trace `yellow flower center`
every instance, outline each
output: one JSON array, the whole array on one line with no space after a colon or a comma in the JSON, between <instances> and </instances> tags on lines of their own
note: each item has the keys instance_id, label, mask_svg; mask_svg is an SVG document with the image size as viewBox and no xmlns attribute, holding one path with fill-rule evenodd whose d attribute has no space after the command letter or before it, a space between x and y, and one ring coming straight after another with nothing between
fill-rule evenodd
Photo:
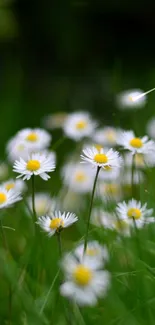
<instances>
[{"instance_id":1,"label":"yellow flower center","mask_svg":"<svg viewBox=\"0 0 155 325\"><path fill-rule=\"evenodd\" d=\"M119 191L119 187L118 184L105 184L105 192L108 194L113 195L117 195Z\"/></svg>"},{"instance_id":2,"label":"yellow flower center","mask_svg":"<svg viewBox=\"0 0 155 325\"><path fill-rule=\"evenodd\" d=\"M110 142L114 142L116 140L116 136L115 132L111 131L108 131L106 135L108 141L109 139Z\"/></svg>"},{"instance_id":3,"label":"yellow flower center","mask_svg":"<svg viewBox=\"0 0 155 325\"><path fill-rule=\"evenodd\" d=\"M127 214L129 218L139 219L141 216L141 211L139 209L135 208L130 208L127 213Z\"/></svg>"},{"instance_id":4,"label":"yellow flower center","mask_svg":"<svg viewBox=\"0 0 155 325\"><path fill-rule=\"evenodd\" d=\"M51 219L50 226L50 227L52 230L56 230L60 228L61 227L63 227L64 223L62 219L60 218L53 218L55 219Z\"/></svg>"},{"instance_id":5,"label":"yellow flower center","mask_svg":"<svg viewBox=\"0 0 155 325\"><path fill-rule=\"evenodd\" d=\"M133 102L134 101L134 97L131 95L128 96L129 101Z\"/></svg>"},{"instance_id":6,"label":"yellow flower center","mask_svg":"<svg viewBox=\"0 0 155 325\"><path fill-rule=\"evenodd\" d=\"M128 229L128 225L125 221L121 220L119 220L115 222L115 226L116 230L121 231L127 230Z\"/></svg>"},{"instance_id":7,"label":"yellow flower center","mask_svg":"<svg viewBox=\"0 0 155 325\"><path fill-rule=\"evenodd\" d=\"M6 194L5 194L1 192L0 193L0 205L6 202L7 198Z\"/></svg>"},{"instance_id":8,"label":"yellow flower center","mask_svg":"<svg viewBox=\"0 0 155 325\"><path fill-rule=\"evenodd\" d=\"M82 172L78 172L77 174L76 172L75 179L77 182L82 182L86 180L86 175Z\"/></svg>"},{"instance_id":9,"label":"yellow flower center","mask_svg":"<svg viewBox=\"0 0 155 325\"><path fill-rule=\"evenodd\" d=\"M103 147L104 146L102 146L98 144L93 145L96 146L94 147L98 150L99 154L100 152Z\"/></svg>"},{"instance_id":10,"label":"yellow flower center","mask_svg":"<svg viewBox=\"0 0 155 325\"><path fill-rule=\"evenodd\" d=\"M103 164L108 162L108 158L105 154L99 153L94 156L94 161L97 163Z\"/></svg>"},{"instance_id":11,"label":"yellow flower center","mask_svg":"<svg viewBox=\"0 0 155 325\"><path fill-rule=\"evenodd\" d=\"M131 142L129 142L132 147L137 148L137 149L142 147L143 145L143 143L141 139L139 138L134 138L129 141Z\"/></svg>"},{"instance_id":12,"label":"yellow flower center","mask_svg":"<svg viewBox=\"0 0 155 325\"><path fill-rule=\"evenodd\" d=\"M112 170L112 167L107 165L105 166L104 166L103 170L110 171Z\"/></svg>"},{"instance_id":13,"label":"yellow flower center","mask_svg":"<svg viewBox=\"0 0 155 325\"><path fill-rule=\"evenodd\" d=\"M85 129L86 125L87 127L87 122L82 120L76 123L76 129L81 130Z\"/></svg>"},{"instance_id":14,"label":"yellow flower center","mask_svg":"<svg viewBox=\"0 0 155 325\"><path fill-rule=\"evenodd\" d=\"M140 166L144 166L144 159L142 154L136 154L135 157L135 161L136 165Z\"/></svg>"},{"instance_id":15,"label":"yellow flower center","mask_svg":"<svg viewBox=\"0 0 155 325\"><path fill-rule=\"evenodd\" d=\"M23 151L25 148L26 147L22 144L19 144L17 148L19 151Z\"/></svg>"},{"instance_id":16,"label":"yellow flower center","mask_svg":"<svg viewBox=\"0 0 155 325\"><path fill-rule=\"evenodd\" d=\"M38 135L35 133L33 132L29 134L26 138L26 140L30 141L31 142L36 142L38 139Z\"/></svg>"},{"instance_id":17,"label":"yellow flower center","mask_svg":"<svg viewBox=\"0 0 155 325\"><path fill-rule=\"evenodd\" d=\"M96 256L99 252L100 251L96 248L87 248L86 253L86 255L91 256L91 257Z\"/></svg>"},{"instance_id":18,"label":"yellow flower center","mask_svg":"<svg viewBox=\"0 0 155 325\"><path fill-rule=\"evenodd\" d=\"M9 183L5 185L6 190L9 190L15 187L15 183Z\"/></svg>"},{"instance_id":19,"label":"yellow flower center","mask_svg":"<svg viewBox=\"0 0 155 325\"><path fill-rule=\"evenodd\" d=\"M84 266L84 265L81 264L77 266L73 273L73 277L76 283L81 286L87 286L90 282L92 278L92 272L89 268Z\"/></svg>"},{"instance_id":20,"label":"yellow flower center","mask_svg":"<svg viewBox=\"0 0 155 325\"><path fill-rule=\"evenodd\" d=\"M27 163L27 167L26 165L27 170L32 171L37 171L40 167L40 162L37 160L29 160Z\"/></svg>"}]
</instances>

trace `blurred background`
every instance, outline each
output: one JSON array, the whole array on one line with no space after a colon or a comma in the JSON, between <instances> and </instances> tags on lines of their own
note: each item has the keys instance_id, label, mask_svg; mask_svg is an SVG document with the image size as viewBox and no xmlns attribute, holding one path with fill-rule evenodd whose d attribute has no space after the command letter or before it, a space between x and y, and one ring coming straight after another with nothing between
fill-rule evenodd
<instances>
[{"instance_id":1,"label":"blurred background","mask_svg":"<svg viewBox=\"0 0 155 325\"><path fill-rule=\"evenodd\" d=\"M17 130L29 126L41 126L42 117L58 111L86 110L91 111L93 115L105 124L118 125L123 128L128 127L128 114L117 110L115 103L115 95L120 91L135 88L146 90L155 86L155 68L154 61L155 53L154 32L155 24L154 15L148 1L139 2L127 1L92 1L86 0L54 1L48 0L44 1L14 0L0 0L0 112L1 120L0 153L3 157L5 143ZM149 97L149 103L143 111L139 113L143 131L144 125L154 111L155 97L153 93Z\"/></svg>"}]
</instances>

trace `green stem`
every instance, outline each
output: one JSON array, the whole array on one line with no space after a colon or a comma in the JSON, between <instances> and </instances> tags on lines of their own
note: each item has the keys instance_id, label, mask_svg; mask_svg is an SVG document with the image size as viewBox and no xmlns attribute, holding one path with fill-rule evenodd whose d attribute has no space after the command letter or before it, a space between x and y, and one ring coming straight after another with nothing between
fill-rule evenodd
<instances>
[{"instance_id":1,"label":"green stem","mask_svg":"<svg viewBox=\"0 0 155 325\"><path fill-rule=\"evenodd\" d=\"M135 164L135 154L133 154L132 163L131 178L131 183L132 197L134 197L134 178Z\"/></svg>"},{"instance_id":2,"label":"green stem","mask_svg":"<svg viewBox=\"0 0 155 325\"><path fill-rule=\"evenodd\" d=\"M59 254L61 260L62 254L62 246L61 237L61 233L59 232L57 234L58 246Z\"/></svg>"},{"instance_id":3,"label":"green stem","mask_svg":"<svg viewBox=\"0 0 155 325\"><path fill-rule=\"evenodd\" d=\"M91 214L93 203L95 191L96 186L99 172L100 171L100 167L97 167L97 169L94 181L92 192L90 203L88 214L87 225L85 237L84 244L84 254L85 252L87 247L88 237L89 230L90 220Z\"/></svg>"},{"instance_id":4,"label":"green stem","mask_svg":"<svg viewBox=\"0 0 155 325\"><path fill-rule=\"evenodd\" d=\"M35 206L35 184L34 177L36 176L32 175L32 207L34 222L38 221L37 220Z\"/></svg>"},{"instance_id":5,"label":"green stem","mask_svg":"<svg viewBox=\"0 0 155 325\"><path fill-rule=\"evenodd\" d=\"M8 306L8 319L9 323L7 324L11 325L12 311L12 290L10 282L9 284L9 291ZM0 226L2 238L4 249L7 255L8 255L9 251L9 250L8 246L7 241L4 230L1 218L0 219Z\"/></svg>"},{"instance_id":6,"label":"green stem","mask_svg":"<svg viewBox=\"0 0 155 325\"><path fill-rule=\"evenodd\" d=\"M55 142L51 149L54 150L55 150L63 143L66 138L67 137L60 137L62 138L58 139L59 140Z\"/></svg>"}]
</instances>

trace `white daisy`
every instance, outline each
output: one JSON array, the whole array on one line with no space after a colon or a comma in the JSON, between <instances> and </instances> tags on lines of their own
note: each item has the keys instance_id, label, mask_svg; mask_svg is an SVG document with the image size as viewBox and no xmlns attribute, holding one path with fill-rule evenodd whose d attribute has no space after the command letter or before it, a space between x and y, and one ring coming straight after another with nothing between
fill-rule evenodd
<instances>
[{"instance_id":1,"label":"white daisy","mask_svg":"<svg viewBox=\"0 0 155 325\"><path fill-rule=\"evenodd\" d=\"M155 166L155 152L150 150L150 151L147 152L147 154L143 153L136 153L134 157L134 163L136 168L144 168L151 167ZM130 153L126 152L124 156L124 165L131 168L132 167L133 159L133 155L129 152Z\"/></svg>"},{"instance_id":2,"label":"white daisy","mask_svg":"<svg viewBox=\"0 0 155 325\"><path fill-rule=\"evenodd\" d=\"M114 149L104 150L102 147L99 151L97 148L93 147L89 147L83 150L83 155L81 155L81 159L82 159L84 163L88 163L87 162L93 165L93 166L107 168L107 166L110 166L112 168L120 167L121 165L122 160L118 152L113 150Z\"/></svg>"},{"instance_id":3,"label":"white daisy","mask_svg":"<svg viewBox=\"0 0 155 325\"><path fill-rule=\"evenodd\" d=\"M106 179L106 182L100 180L97 185L97 189L96 192L98 197L104 201L119 201L122 197L122 190L120 182L117 180L110 180L109 183Z\"/></svg>"},{"instance_id":4,"label":"white daisy","mask_svg":"<svg viewBox=\"0 0 155 325\"><path fill-rule=\"evenodd\" d=\"M102 267L109 259L109 254L106 246L102 246L96 241L92 241L87 243L87 248L85 252L85 254L84 251L84 244L80 244L75 250L74 253L75 255L81 263L83 261L83 257L85 260L89 259L94 265L94 261L98 267ZM83 256L83 252L84 254Z\"/></svg>"},{"instance_id":5,"label":"white daisy","mask_svg":"<svg viewBox=\"0 0 155 325\"><path fill-rule=\"evenodd\" d=\"M144 94L144 92L142 90L138 89L131 89L133 90L128 90L120 93L120 94L117 95L117 104L119 108L123 110L130 109L136 109L143 108L145 106L146 102L146 95L145 95L141 97L140 95ZM140 97L138 98L139 95Z\"/></svg>"},{"instance_id":6,"label":"white daisy","mask_svg":"<svg viewBox=\"0 0 155 325\"><path fill-rule=\"evenodd\" d=\"M132 171L130 170L125 170L121 175L120 179L120 183L123 185L127 185L131 186L132 178ZM135 184L139 184L144 182L145 180L145 176L143 172L139 170L135 170L134 172L133 179L133 183Z\"/></svg>"},{"instance_id":7,"label":"white daisy","mask_svg":"<svg viewBox=\"0 0 155 325\"><path fill-rule=\"evenodd\" d=\"M23 177L23 180L29 180L33 174L34 175L36 176L39 175L42 179L47 180L51 177L47 174L47 172L51 172L55 170L55 165L53 161L50 156L44 154L38 153L33 153L27 160L23 160L21 157L20 160L16 160L13 167L13 171L20 174L18 177Z\"/></svg>"},{"instance_id":8,"label":"white daisy","mask_svg":"<svg viewBox=\"0 0 155 325\"><path fill-rule=\"evenodd\" d=\"M43 122L44 126L48 129L53 129L62 128L64 125L66 119L68 115L67 113L63 112L59 112L57 113L51 114L45 117L44 116Z\"/></svg>"},{"instance_id":9,"label":"white daisy","mask_svg":"<svg viewBox=\"0 0 155 325\"><path fill-rule=\"evenodd\" d=\"M124 220L122 220L118 219L114 213L111 213L104 210L94 208L92 212L91 223L95 225L95 226L102 227L106 229L113 230L125 236L129 236L130 234L130 229L128 223Z\"/></svg>"},{"instance_id":10,"label":"white daisy","mask_svg":"<svg viewBox=\"0 0 155 325\"><path fill-rule=\"evenodd\" d=\"M75 163L71 162L65 166L64 167L62 171L63 181L65 185L66 185L75 192L82 193L86 193L92 190L93 183L94 179L94 172L91 167L90 169L88 166L83 165L80 163Z\"/></svg>"},{"instance_id":11,"label":"white daisy","mask_svg":"<svg viewBox=\"0 0 155 325\"><path fill-rule=\"evenodd\" d=\"M69 254L63 259L63 267L65 274L66 282L61 285L60 291L63 296L67 297L78 304L83 306L88 305L96 305L98 297L104 297L106 294L110 284L110 275L108 271L103 271L98 269L98 265L87 259L86 261L85 258L81 264L74 256Z\"/></svg>"},{"instance_id":12,"label":"white daisy","mask_svg":"<svg viewBox=\"0 0 155 325\"><path fill-rule=\"evenodd\" d=\"M22 180L17 180L9 179L9 180L3 183L2 184L3 187L7 190L13 189L16 190L16 191L21 193L25 191L27 187L26 186L25 182Z\"/></svg>"},{"instance_id":13,"label":"white daisy","mask_svg":"<svg viewBox=\"0 0 155 325\"><path fill-rule=\"evenodd\" d=\"M78 220L78 218L74 213L66 212L61 213L60 211L56 211L53 213L51 213L51 216L45 216L39 217L38 222L37 222L44 231L47 232L50 237L54 235L57 232L61 231L62 229L70 226Z\"/></svg>"},{"instance_id":14,"label":"white daisy","mask_svg":"<svg viewBox=\"0 0 155 325\"><path fill-rule=\"evenodd\" d=\"M154 222L154 218L149 216L153 215L151 214L153 213L153 209L147 209L147 204L146 202L143 206L142 203L139 201L134 200L136 199L131 199L127 204L124 200L122 203L118 203L116 210L116 211L118 215L119 219L124 220L130 225L132 226L134 225L133 218L135 222L137 227L139 228L143 227L143 225L147 223Z\"/></svg>"},{"instance_id":15,"label":"white daisy","mask_svg":"<svg viewBox=\"0 0 155 325\"><path fill-rule=\"evenodd\" d=\"M114 181L114 180L118 179L121 173L121 168L118 167L117 169L117 167L114 169L109 166L105 166L105 167L100 169L99 178L101 180L110 181L110 180Z\"/></svg>"},{"instance_id":16,"label":"white daisy","mask_svg":"<svg viewBox=\"0 0 155 325\"><path fill-rule=\"evenodd\" d=\"M104 146L111 147L118 145L117 144L117 139L121 131L120 129L117 129L113 127L108 126L100 129L98 129L96 130L94 135L93 138L95 142Z\"/></svg>"},{"instance_id":17,"label":"white daisy","mask_svg":"<svg viewBox=\"0 0 155 325\"><path fill-rule=\"evenodd\" d=\"M18 132L16 136L25 144L27 148L34 151L46 149L49 145L51 140L51 136L48 132L43 129L36 128L32 129L31 128L27 128Z\"/></svg>"},{"instance_id":18,"label":"white daisy","mask_svg":"<svg viewBox=\"0 0 155 325\"><path fill-rule=\"evenodd\" d=\"M146 129L148 134L151 138L155 139L155 117L154 117L150 119L147 124Z\"/></svg>"},{"instance_id":19,"label":"white daisy","mask_svg":"<svg viewBox=\"0 0 155 325\"><path fill-rule=\"evenodd\" d=\"M14 189L12 189L8 190L3 187L5 186L1 186L0 189L0 209L9 207L10 206L16 202L20 201L23 198L19 195L21 194Z\"/></svg>"},{"instance_id":20,"label":"white daisy","mask_svg":"<svg viewBox=\"0 0 155 325\"><path fill-rule=\"evenodd\" d=\"M0 181L2 181L7 178L9 174L9 170L8 165L4 162L0 161Z\"/></svg>"},{"instance_id":21,"label":"white daisy","mask_svg":"<svg viewBox=\"0 0 155 325\"><path fill-rule=\"evenodd\" d=\"M82 138L91 136L96 126L96 123L93 121L92 120L89 114L90 113L84 112L75 112L77 113L73 113L69 114L65 121L64 126L64 132L69 138L79 141L77 140L81 140Z\"/></svg>"},{"instance_id":22,"label":"white daisy","mask_svg":"<svg viewBox=\"0 0 155 325\"><path fill-rule=\"evenodd\" d=\"M54 198L50 198L50 195L46 193L35 193L35 209L37 216L40 216L48 214L48 215L54 211L56 207L56 199ZM31 211L32 209L32 196L30 197L28 197L27 202L30 209Z\"/></svg>"},{"instance_id":23,"label":"white daisy","mask_svg":"<svg viewBox=\"0 0 155 325\"><path fill-rule=\"evenodd\" d=\"M148 142L148 138L147 136L141 137L143 138L137 137L136 137L133 131L125 131L121 133L119 138L118 140L118 144L124 147L124 149L130 150L133 153L131 154L139 153L143 153L147 154L149 151L154 150L155 150L155 145L154 141L150 140Z\"/></svg>"},{"instance_id":24,"label":"white daisy","mask_svg":"<svg viewBox=\"0 0 155 325\"><path fill-rule=\"evenodd\" d=\"M15 160L20 158L26 159L28 155L29 153L30 155L30 150L27 146L19 137L15 136L16 137L11 138L7 144L6 149L8 157L11 163L15 161Z\"/></svg>"}]
</instances>

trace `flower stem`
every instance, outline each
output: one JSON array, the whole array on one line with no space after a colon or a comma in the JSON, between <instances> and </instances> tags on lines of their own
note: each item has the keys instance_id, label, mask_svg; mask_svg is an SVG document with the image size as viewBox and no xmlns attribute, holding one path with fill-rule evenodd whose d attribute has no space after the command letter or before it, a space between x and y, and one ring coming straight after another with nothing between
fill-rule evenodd
<instances>
[{"instance_id":1,"label":"flower stem","mask_svg":"<svg viewBox=\"0 0 155 325\"><path fill-rule=\"evenodd\" d=\"M91 214L93 203L95 191L96 186L99 172L100 171L100 167L97 167L97 169L94 181L92 192L90 203L88 215L87 224L86 232L85 236L84 245L84 253L85 253L87 246L88 236L90 221Z\"/></svg>"},{"instance_id":2,"label":"flower stem","mask_svg":"<svg viewBox=\"0 0 155 325\"><path fill-rule=\"evenodd\" d=\"M57 233L58 247L60 259L62 256L62 246L61 237L61 233L59 232Z\"/></svg>"},{"instance_id":3,"label":"flower stem","mask_svg":"<svg viewBox=\"0 0 155 325\"><path fill-rule=\"evenodd\" d=\"M134 178L135 164L135 154L133 154L132 163L131 178L131 183L132 197L134 197Z\"/></svg>"},{"instance_id":4,"label":"flower stem","mask_svg":"<svg viewBox=\"0 0 155 325\"><path fill-rule=\"evenodd\" d=\"M35 186L34 175L32 175L32 208L34 221L35 223L37 219L36 215L35 204Z\"/></svg>"}]
</instances>

